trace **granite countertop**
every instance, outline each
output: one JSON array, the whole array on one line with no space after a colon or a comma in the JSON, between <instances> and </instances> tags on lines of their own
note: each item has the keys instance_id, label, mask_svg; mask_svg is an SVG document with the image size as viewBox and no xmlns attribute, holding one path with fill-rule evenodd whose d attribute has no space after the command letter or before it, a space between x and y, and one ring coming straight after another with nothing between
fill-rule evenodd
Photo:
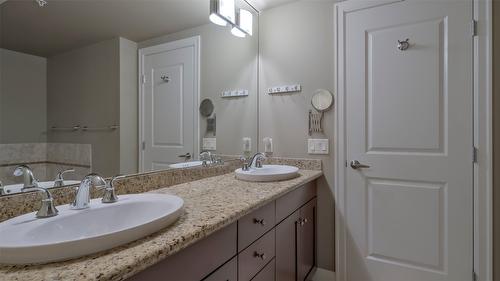
<instances>
[{"instance_id":1,"label":"granite countertop","mask_svg":"<svg viewBox=\"0 0 500 281\"><path fill-rule=\"evenodd\" d=\"M184 248L226 226L234 222L245 215L307 182L317 179L323 174L318 170L299 170L300 177L286 181L266 183L255 183L238 181L233 173L198 180L155 190L150 192L157 193L165 193L177 195L184 199L185 203L184 208L185 212L176 223L165 229L142 239L107 251L73 260L43 265L19 266L10 266L0 265L0 280L65 280L123 280L151 266Z\"/></svg>"}]
</instances>

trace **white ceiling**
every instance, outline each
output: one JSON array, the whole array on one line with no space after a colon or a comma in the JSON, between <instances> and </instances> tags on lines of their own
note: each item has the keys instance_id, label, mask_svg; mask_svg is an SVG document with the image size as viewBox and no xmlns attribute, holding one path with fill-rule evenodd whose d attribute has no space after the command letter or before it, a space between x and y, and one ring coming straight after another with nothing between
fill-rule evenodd
<instances>
[{"instance_id":1,"label":"white ceiling","mask_svg":"<svg viewBox=\"0 0 500 281\"><path fill-rule=\"evenodd\" d=\"M208 23L209 0L48 0L48 5L42 8L33 0L9 0L0 6L1 10L0 22L1 36L0 46L7 49L47 57L83 46L120 36L136 42L175 32ZM269 1L284 1L282 0L265 0Z\"/></svg>"}]
</instances>

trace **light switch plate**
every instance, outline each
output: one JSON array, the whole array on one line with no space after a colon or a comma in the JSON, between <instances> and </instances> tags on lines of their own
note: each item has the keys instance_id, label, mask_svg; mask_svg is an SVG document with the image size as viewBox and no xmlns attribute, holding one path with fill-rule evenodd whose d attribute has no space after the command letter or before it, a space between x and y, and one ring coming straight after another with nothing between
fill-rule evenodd
<instances>
[{"instance_id":1,"label":"light switch plate","mask_svg":"<svg viewBox=\"0 0 500 281\"><path fill-rule=\"evenodd\" d=\"M205 150L215 151L216 149L216 138L203 138L203 140L202 149Z\"/></svg>"},{"instance_id":2,"label":"light switch plate","mask_svg":"<svg viewBox=\"0 0 500 281\"><path fill-rule=\"evenodd\" d=\"M329 139L308 139L308 153L311 154L318 154L325 155L329 154Z\"/></svg>"}]
</instances>

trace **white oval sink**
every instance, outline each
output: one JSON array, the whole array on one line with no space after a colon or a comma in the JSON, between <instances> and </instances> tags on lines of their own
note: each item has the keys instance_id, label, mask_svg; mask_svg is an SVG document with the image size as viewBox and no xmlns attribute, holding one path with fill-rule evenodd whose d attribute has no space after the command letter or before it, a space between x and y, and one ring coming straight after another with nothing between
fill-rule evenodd
<instances>
[{"instance_id":1,"label":"white oval sink","mask_svg":"<svg viewBox=\"0 0 500 281\"><path fill-rule=\"evenodd\" d=\"M237 179L248 181L262 182L279 181L291 179L299 176L298 169L297 167L284 165L263 165L262 168L251 168L247 171L244 171L240 168L235 171Z\"/></svg>"},{"instance_id":2,"label":"white oval sink","mask_svg":"<svg viewBox=\"0 0 500 281\"><path fill-rule=\"evenodd\" d=\"M13 194L20 193L22 188L23 188L24 184L11 184L13 185L8 185L4 186L4 190L6 194ZM54 187L54 181L46 181L44 182L38 182L39 186L44 188L49 189ZM80 184L80 181L68 180L64 180L64 184L62 185L71 185Z\"/></svg>"},{"instance_id":3,"label":"white oval sink","mask_svg":"<svg viewBox=\"0 0 500 281\"><path fill-rule=\"evenodd\" d=\"M169 165L170 168L178 169L181 168L188 168L202 166L203 162L201 161L191 161L187 162L182 162ZM212 162L208 161L207 160L207 164L209 164Z\"/></svg>"},{"instance_id":4,"label":"white oval sink","mask_svg":"<svg viewBox=\"0 0 500 281\"><path fill-rule=\"evenodd\" d=\"M162 194L147 193L143 194L121 195L117 203L104 204L98 199L91 200L91 208L83 210L70 210L68 205L58 206L59 215L50 218L40 219L35 218L35 213L26 214L0 223L0 264L24 264L43 263L67 260L98 252L131 242L160 230L170 225L182 214L183 200L177 196Z\"/></svg>"}]
</instances>

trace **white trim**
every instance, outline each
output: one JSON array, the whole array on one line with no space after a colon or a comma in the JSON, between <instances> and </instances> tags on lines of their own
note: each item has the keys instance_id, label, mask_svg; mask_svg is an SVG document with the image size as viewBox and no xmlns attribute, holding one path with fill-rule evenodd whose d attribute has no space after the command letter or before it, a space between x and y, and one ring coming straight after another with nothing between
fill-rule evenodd
<instances>
[{"instance_id":1,"label":"white trim","mask_svg":"<svg viewBox=\"0 0 500 281\"><path fill-rule=\"evenodd\" d=\"M139 56L138 72L139 86L139 131L139 172L144 172L143 161L144 154L143 156L142 144L144 140L143 124L144 120L143 104L144 90L144 85L142 81L144 73L144 57L151 54L193 46L194 50L195 77L194 78L195 85L194 86L195 102L193 111L194 129L194 149L193 154L198 156L200 148L200 130L198 110L200 102L200 80L201 62L200 64L201 56L201 36L194 36L187 38L161 44L144 48L138 50Z\"/></svg>"},{"instance_id":2,"label":"white trim","mask_svg":"<svg viewBox=\"0 0 500 281\"><path fill-rule=\"evenodd\" d=\"M307 277L307 281L335 281L335 274L333 271L325 270L327 269L318 268L316 267L310 274L308 278Z\"/></svg>"},{"instance_id":3,"label":"white trim","mask_svg":"<svg viewBox=\"0 0 500 281\"><path fill-rule=\"evenodd\" d=\"M474 171L474 199L475 211L474 218L475 222L474 229L474 269L477 275L479 281L488 281L493 280L493 194L493 152L492 85L492 0L473 0L474 6L474 18L478 23L478 34L474 41L474 93L475 109L474 124L475 128L474 137L474 142L479 151L478 162L475 166Z\"/></svg>"},{"instance_id":4,"label":"white trim","mask_svg":"<svg viewBox=\"0 0 500 281\"><path fill-rule=\"evenodd\" d=\"M492 191L493 185L492 181L493 177L493 147L492 138L493 134L492 117L492 0L472 0L474 4L474 19L478 21L478 35L474 41L474 124L475 128L474 135L474 142L479 152L478 162L475 166L474 175L474 217L475 221L474 230L474 269L477 275L477 281L488 281L493 280L493 255L492 251L493 245L493 201ZM336 204L335 222L336 226L335 240L336 280L341 281L346 280L347 267L345 262L347 254L346 246L347 230L344 225L344 200L345 196L344 185L345 180L344 167L346 159L345 150L345 129L343 125L345 118L345 101L343 95L338 94L344 92L344 74L338 69L345 64L344 57L344 46L339 43L339 38L344 37L344 18L346 13L368 6L366 1L352 1L338 2L335 6L334 19L335 27L335 81L337 97L337 102L335 134L338 138L334 148L336 159L334 165L336 175L334 185ZM369 2L371 7L397 1L386 0Z\"/></svg>"}]
</instances>

